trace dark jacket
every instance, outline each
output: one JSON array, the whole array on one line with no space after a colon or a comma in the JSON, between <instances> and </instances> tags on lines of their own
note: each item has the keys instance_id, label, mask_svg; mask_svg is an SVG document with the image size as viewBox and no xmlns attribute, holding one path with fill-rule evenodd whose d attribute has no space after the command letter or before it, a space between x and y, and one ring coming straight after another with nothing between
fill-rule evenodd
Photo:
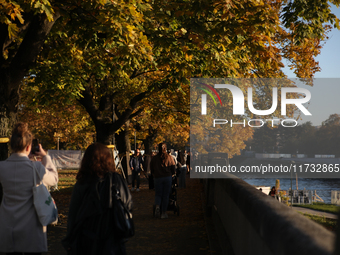
<instances>
[{"instance_id":1,"label":"dark jacket","mask_svg":"<svg viewBox=\"0 0 340 255\"><path fill-rule=\"evenodd\" d=\"M137 156L133 155L135 156L131 157L129 164L130 163L131 170L132 169L138 173L142 172L141 171L141 167L143 163L143 159L142 156Z\"/></svg>"},{"instance_id":2,"label":"dark jacket","mask_svg":"<svg viewBox=\"0 0 340 255\"><path fill-rule=\"evenodd\" d=\"M174 174L175 174L175 170L176 168L175 163L172 157L172 156L169 155L163 164L162 161L161 156L157 155L153 157L150 164L151 172L153 174L154 178L157 178L171 176Z\"/></svg>"},{"instance_id":3,"label":"dark jacket","mask_svg":"<svg viewBox=\"0 0 340 255\"><path fill-rule=\"evenodd\" d=\"M100 203L96 193L96 186L100 185L100 180L98 177L98 181L88 182L83 183L77 182L74 187L71 200L69 211L67 227L67 236L63 239L62 243L65 249L68 250L68 254L83 254L81 255L90 254L99 254L98 251L93 251L92 241L86 241L86 237L93 238L87 235L85 226L88 219L98 214L98 207ZM126 183L119 174L115 173L113 175L115 185L121 196L121 199L128 209L130 211L132 211L132 198ZM112 237L109 237L104 245L110 245L110 249L113 250L114 254L125 254L125 240L116 240Z\"/></svg>"}]
</instances>

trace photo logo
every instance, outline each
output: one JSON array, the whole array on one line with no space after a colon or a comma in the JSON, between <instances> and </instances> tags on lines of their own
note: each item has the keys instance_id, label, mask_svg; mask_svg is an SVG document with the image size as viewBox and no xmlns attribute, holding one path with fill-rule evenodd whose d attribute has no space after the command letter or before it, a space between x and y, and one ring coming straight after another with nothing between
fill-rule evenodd
<instances>
[{"instance_id":1,"label":"photo logo","mask_svg":"<svg viewBox=\"0 0 340 255\"><path fill-rule=\"evenodd\" d=\"M221 99L219 95L216 90L212 87L204 83L201 85L203 85L206 87L204 88L199 87L199 89L200 89L207 93L207 94L204 94L202 94L202 114L204 115L206 115L206 111L207 95L208 94L213 100L216 107L217 103L215 99L209 90L210 89L217 97L219 101L221 106L223 106L222 103ZM203 113L204 111L204 114Z\"/></svg>"},{"instance_id":2,"label":"photo logo","mask_svg":"<svg viewBox=\"0 0 340 255\"><path fill-rule=\"evenodd\" d=\"M201 114L206 116L207 112L207 94L212 98L216 107L217 103L211 92L207 89L209 89L216 95L220 102L221 107L222 106L222 102L219 95L215 89L228 89L232 93L233 101L233 115L245 115L244 102L244 95L242 90L235 85L225 84L215 84L214 87L204 84L206 88L198 88L208 93L201 95ZM308 103L311 98L311 94L308 90L303 88L289 87L282 87L281 90L281 115L286 115L286 106L289 104L293 104L305 115L309 116L313 115L301 104ZM248 87L248 108L250 112L256 115L269 115L273 113L277 108L278 102L278 88L273 86L272 93L272 105L270 109L264 110L259 110L254 108L253 103L253 98L252 87ZM305 94L305 98L299 98L291 99L287 98L287 93L300 93Z\"/></svg>"}]
</instances>

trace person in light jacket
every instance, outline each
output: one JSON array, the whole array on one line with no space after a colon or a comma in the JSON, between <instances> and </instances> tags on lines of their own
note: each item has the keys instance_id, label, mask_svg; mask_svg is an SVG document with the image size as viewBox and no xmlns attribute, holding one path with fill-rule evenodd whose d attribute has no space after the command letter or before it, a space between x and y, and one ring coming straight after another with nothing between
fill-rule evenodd
<instances>
[{"instance_id":1,"label":"person in light jacket","mask_svg":"<svg viewBox=\"0 0 340 255\"><path fill-rule=\"evenodd\" d=\"M33 204L33 194L32 190L34 183L33 174L36 174L37 183L43 183L47 186L53 186L57 184L58 180L58 175L57 170L50 158L39 143L39 151L35 152L35 156L43 157L41 162L33 162L28 157L30 153L32 145L32 135L28 128L28 124L21 122L16 124L13 129L10 143L13 153L8 159L0 162L0 179L3 189L3 199L0 208L0 252L8 254L40 254L48 251L47 242L46 226L42 226L39 220ZM34 163L36 170L33 168Z\"/></svg>"}]
</instances>

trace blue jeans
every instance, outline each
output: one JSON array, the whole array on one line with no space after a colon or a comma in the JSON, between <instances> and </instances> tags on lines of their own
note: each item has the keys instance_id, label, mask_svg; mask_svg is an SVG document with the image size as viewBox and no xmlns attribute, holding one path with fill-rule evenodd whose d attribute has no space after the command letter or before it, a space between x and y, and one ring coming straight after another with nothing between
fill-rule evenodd
<instances>
[{"instance_id":1,"label":"blue jeans","mask_svg":"<svg viewBox=\"0 0 340 255\"><path fill-rule=\"evenodd\" d=\"M167 210L168 205L169 201L169 197L171 190L172 178L173 177L170 176L166 177L154 178L155 194L155 205L159 205L161 210L161 213L165 213Z\"/></svg>"}]
</instances>

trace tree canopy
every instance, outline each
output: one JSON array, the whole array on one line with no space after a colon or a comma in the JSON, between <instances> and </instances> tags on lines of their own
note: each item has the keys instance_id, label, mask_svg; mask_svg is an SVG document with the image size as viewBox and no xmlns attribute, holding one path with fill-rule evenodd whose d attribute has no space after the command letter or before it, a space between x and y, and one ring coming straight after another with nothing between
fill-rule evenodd
<instances>
[{"instance_id":1,"label":"tree canopy","mask_svg":"<svg viewBox=\"0 0 340 255\"><path fill-rule=\"evenodd\" d=\"M339 6L339 1L287 1L198 1L144 1L140 0L128 1L111 1L107 0L87 1L52 1L26 0L16 1L6 0L0 7L2 56L0 68L2 93L1 103L5 113L0 116L2 119L10 117L8 108L13 114L17 113L21 82L25 76L31 78L30 86L35 87L35 96L41 104L47 104L55 100L60 103L67 102L77 99L89 114L95 126L98 140L107 143L111 136L129 120L138 115L144 109L142 104L148 104L147 98L156 97L161 93L174 94L189 85L191 77L284 77L282 70L284 60L288 59L299 78L311 78L319 68L315 58L320 52L330 26L339 27L339 20L330 11L330 2ZM241 141L234 148L245 146ZM9 96L16 99L11 101L3 96ZM189 105L189 99L182 102Z\"/></svg>"}]
</instances>

